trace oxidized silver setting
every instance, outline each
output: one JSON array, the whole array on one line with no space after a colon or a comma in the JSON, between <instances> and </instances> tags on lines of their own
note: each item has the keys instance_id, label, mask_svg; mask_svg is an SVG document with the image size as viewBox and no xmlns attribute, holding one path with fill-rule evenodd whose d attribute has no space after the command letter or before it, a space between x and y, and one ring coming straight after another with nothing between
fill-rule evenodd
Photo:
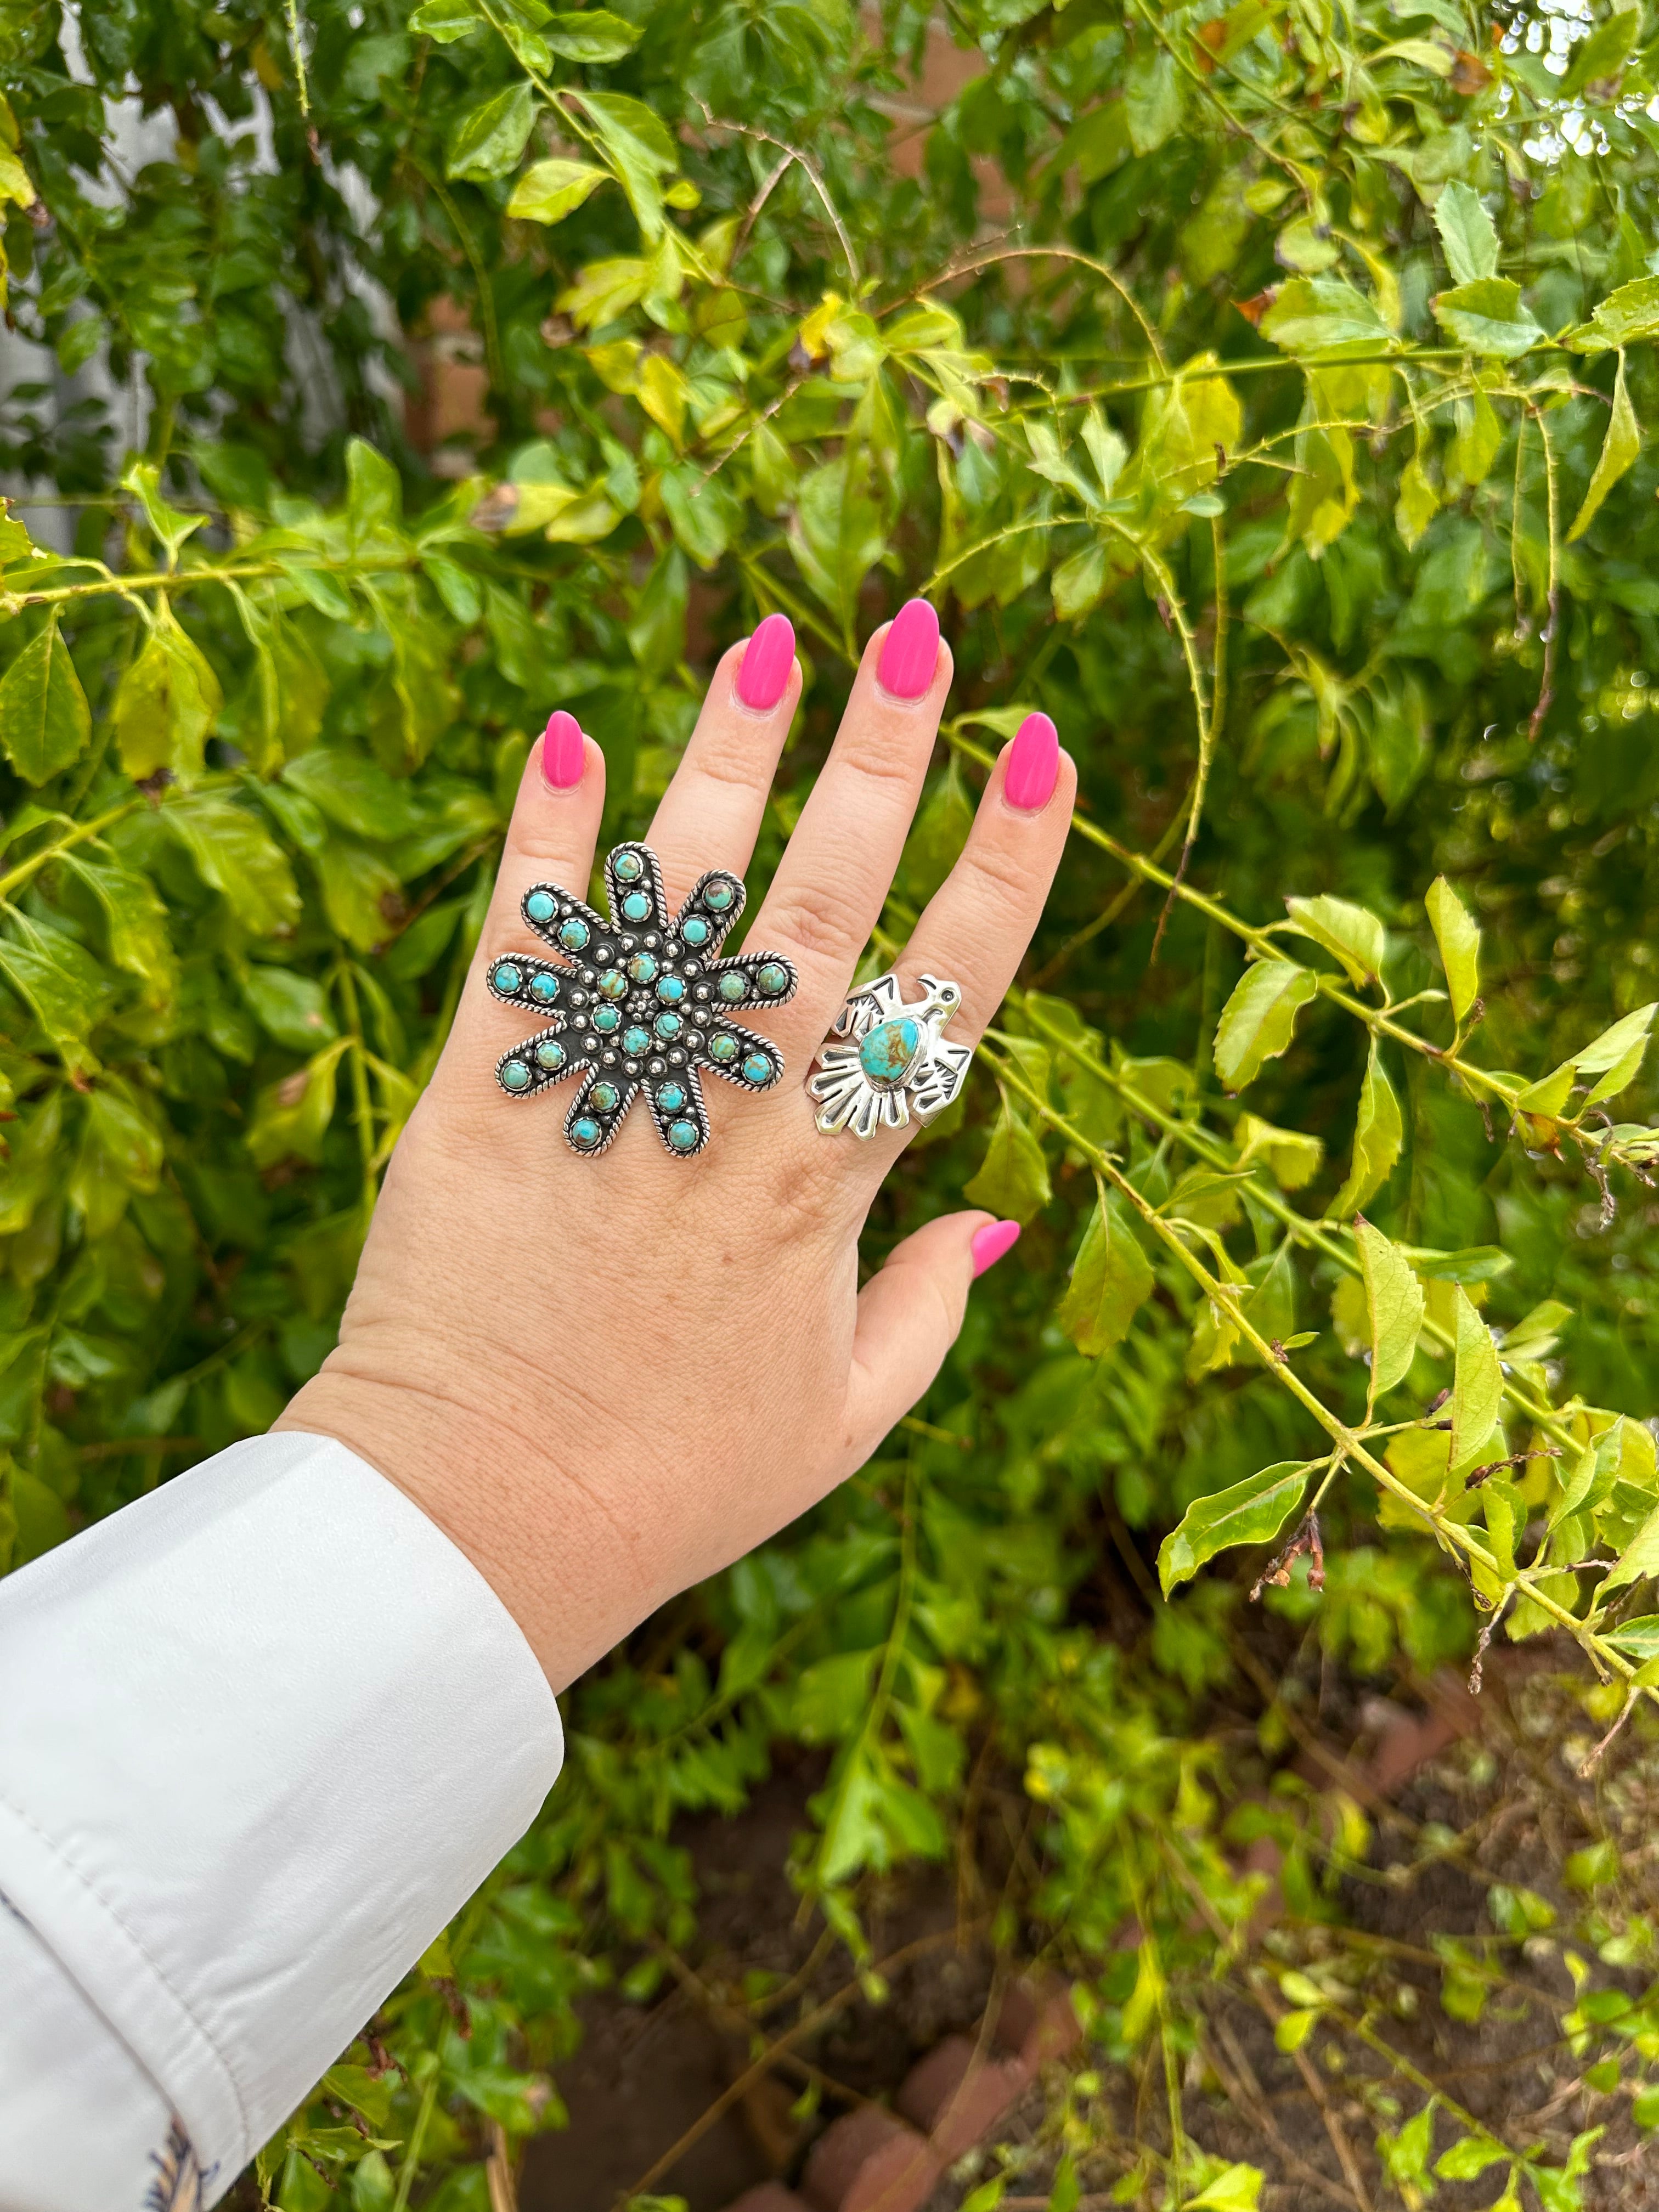
<instances>
[{"instance_id":1,"label":"oxidized silver setting","mask_svg":"<svg viewBox=\"0 0 1659 2212\"><path fill-rule=\"evenodd\" d=\"M972 1060L972 1048L945 1041L940 1033L961 1006L962 992L955 982L925 975L919 979L923 998L906 1005L898 980L890 972L850 993L805 1084L809 1097L821 1103L815 1124L826 1135L848 1128L866 1140L881 1128L903 1129L912 1118L925 1125L945 1109L960 1093Z\"/></svg>"},{"instance_id":2,"label":"oxidized silver setting","mask_svg":"<svg viewBox=\"0 0 1659 2212\"><path fill-rule=\"evenodd\" d=\"M762 1092L780 1080L785 1060L775 1045L727 1018L739 1009L783 1006L798 988L795 968L782 957L757 951L724 960L714 956L744 908L744 885L728 870L706 872L677 912L670 913L659 860L642 842L616 846L605 863L611 922L556 884L533 884L520 902L524 921L563 964L510 952L496 957L486 972L489 990L501 1002L546 1013L549 1024L497 1060L496 1082L511 1098L527 1098L574 1075L580 1079L563 1124L570 1149L589 1158L607 1150L641 1088L663 1146L674 1158L692 1158L706 1146L710 1133L699 1074L706 1068L744 1091Z\"/></svg>"}]
</instances>

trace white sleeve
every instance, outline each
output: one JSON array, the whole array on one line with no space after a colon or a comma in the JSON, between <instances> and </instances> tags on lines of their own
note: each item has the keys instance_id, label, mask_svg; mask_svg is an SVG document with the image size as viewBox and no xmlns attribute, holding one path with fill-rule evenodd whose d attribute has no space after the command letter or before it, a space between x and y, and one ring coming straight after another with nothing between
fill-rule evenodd
<instances>
[{"instance_id":1,"label":"white sleeve","mask_svg":"<svg viewBox=\"0 0 1659 2212\"><path fill-rule=\"evenodd\" d=\"M472 1565L395 1486L332 1440L284 1432L234 1446L0 1582L0 2203L9 2212L136 2212L167 2201L166 2169L194 2156L215 2202L533 1818L560 1768L562 1741L553 1694L519 1628Z\"/></svg>"}]
</instances>

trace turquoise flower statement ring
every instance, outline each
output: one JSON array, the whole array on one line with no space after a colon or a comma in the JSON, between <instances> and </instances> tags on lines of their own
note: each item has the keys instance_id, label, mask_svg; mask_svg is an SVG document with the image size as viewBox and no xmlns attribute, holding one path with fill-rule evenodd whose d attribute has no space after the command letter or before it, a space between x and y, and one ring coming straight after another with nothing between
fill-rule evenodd
<instances>
[{"instance_id":1,"label":"turquoise flower statement ring","mask_svg":"<svg viewBox=\"0 0 1659 2212\"><path fill-rule=\"evenodd\" d=\"M498 957L487 971L488 988L496 1000L544 1015L547 1025L500 1059L497 1084L511 1097L524 1098L572 1076L580 1079L563 1124L567 1142L575 1152L596 1156L610 1145L641 1088L664 1147L675 1158L692 1158L706 1146L710 1133L698 1073L708 1068L742 1090L757 1093L776 1085L785 1063L775 1045L729 1019L736 1011L781 1006L794 995L798 976L788 960L761 951L721 960L718 949L744 910L744 885L726 870L705 872L677 913L670 914L658 859L643 843L615 847L605 863L611 922L557 884L532 885L520 905L526 924L558 956L558 963L514 953Z\"/></svg>"},{"instance_id":2,"label":"turquoise flower statement ring","mask_svg":"<svg viewBox=\"0 0 1659 2212\"><path fill-rule=\"evenodd\" d=\"M940 1033L961 1005L961 988L952 982L925 975L919 979L923 998L906 1005L897 978L889 973L855 990L848 996L805 1085L810 1097L819 1103L816 1127L828 1135L848 1128L860 1139L869 1139L880 1128L902 1130L913 1117L925 1125L943 1111L959 1094L973 1056L969 1048L945 1042Z\"/></svg>"}]
</instances>

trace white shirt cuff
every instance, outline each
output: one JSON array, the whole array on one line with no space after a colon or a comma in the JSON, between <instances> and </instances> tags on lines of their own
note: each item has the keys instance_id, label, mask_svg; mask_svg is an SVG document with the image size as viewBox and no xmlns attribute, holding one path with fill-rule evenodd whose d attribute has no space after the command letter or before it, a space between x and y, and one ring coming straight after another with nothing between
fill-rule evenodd
<instances>
[{"instance_id":1,"label":"white shirt cuff","mask_svg":"<svg viewBox=\"0 0 1659 2212\"><path fill-rule=\"evenodd\" d=\"M473 1565L396 1486L333 1440L283 1432L234 1446L0 1582L0 1892L146 2075L188 2135L216 2198L302 2097L534 1816L559 1770L563 1747L554 1697L520 1631ZM7 2202L7 2094L0 2084L0 2202Z\"/></svg>"}]
</instances>

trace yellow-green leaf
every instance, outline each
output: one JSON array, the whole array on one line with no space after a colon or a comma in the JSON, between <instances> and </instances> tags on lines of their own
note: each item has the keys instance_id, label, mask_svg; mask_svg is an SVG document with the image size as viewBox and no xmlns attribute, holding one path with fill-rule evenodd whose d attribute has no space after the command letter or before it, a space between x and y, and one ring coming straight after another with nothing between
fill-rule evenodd
<instances>
[{"instance_id":1,"label":"yellow-green leaf","mask_svg":"<svg viewBox=\"0 0 1659 2212\"><path fill-rule=\"evenodd\" d=\"M1299 1010L1316 994L1316 979L1309 969L1286 961L1269 957L1249 967L1231 996L1218 1024L1213 1056L1217 1073L1228 1091L1238 1092L1252 1081L1267 1060L1281 1055L1291 1044Z\"/></svg>"},{"instance_id":2,"label":"yellow-green leaf","mask_svg":"<svg viewBox=\"0 0 1659 2212\"><path fill-rule=\"evenodd\" d=\"M1382 1394L1402 1380L1410 1368L1425 1315L1425 1296L1420 1284L1401 1249L1369 1222L1359 1221L1354 1231L1364 1287L1370 1343L1371 1366L1367 1411Z\"/></svg>"},{"instance_id":3,"label":"yellow-green leaf","mask_svg":"<svg viewBox=\"0 0 1659 2212\"><path fill-rule=\"evenodd\" d=\"M1424 902L1445 971L1454 1016L1461 1028L1479 996L1480 929L1443 875L1436 878Z\"/></svg>"},{"instance_id":4,"label":"yellow-green leaf","mask_svg":"<svg viewBox=\"0 0 1659 2212\"><path fill-rule=\"evenodd\" d=\"M1267 1542L1276 1536L1301 1501L1306 1487L1310 1462L1280 1462L1268 1467L1237 1484L1191 1503L1178 1526L1162 1543L1158 1561L1161 1588L1165 1596L1179 1583L1192 1577L1216 1553L1235 1545Z\"/></svg>"},{"instance_id":5,"label":"yellow-green leaf","mask_svg":"<svg viewBox=\"0 0 1659 2212\"><path fill-rule=\"evenodd\" d=\"M549 225L558 222L582 204L599 185L608 181L608 173L598 167L566 159L548 159L534 164L517 182L507 207L507 215Z\"/></svg>"},{"instance_id":6,"label":"yellow-green leaf","mask_svg":"<svg viewBox=\"0 0 1659 2212\"><path fill-rule=\"evenodd\" d=\"M1083 1353L1097 1358L1112 1350L1127 1335L1134 1316L1153 1289L1153 1273L1137 1239L1110 1200L1095 1211L1086 1228L1058 1315L1060 1326Z\"/></svg>"},{"instance_id":7,"label":"yellow-green leaf","mask_svg":"<svg viewBox=\"0 0 1659 2212\"><path fill-rule=\"evenodd\" d=\"M1403 1122L1400 1105L1381 1063L1377 1042L1373 1036L1362 1089L1349 1176L1333 1203L1332 1212L1337 1218L1346 1218L1364 1206L1386 1182L1399 1157L1403 1141Z\"/></svg>"},{"instance_id":8,"label":"yellow-green leaf","mask_svg":"<svg viewBox=\"0 0 1659 2212\"><path fill-rule=\"evenodd\" d=\"M0 679L0 743L18 774L29 784L41 784L74 762L86 748L90 734L90 717L87 702L67 647L59 634L55 609L40 632L22 648Z\"/></svg>"},{"instance_id":9,"label":"yellow-green leaf","mask_svg":"<svg viewBox=\"0 0 1659 2212\"><path fill-rule=\"evenodd\" d=\"M1488 1329L1461 1285L1455 1287L1455 1371L1451 1406L1452 1425L1449 1468L1454 1474L1473 1464L1492 1434L1498 1418L1503 1391L1501 1367Z\"/></svg>"},{"instance_id":10,"label":"yellow-green leaf","mask_svg":"<svg viewBox=\"0 0 1659 2212\"><path fill-rule=\"evenodd\" d=\"M116 694L112 716L122 766L136 780L146 779L166 768L182 783L190 783L202 770L204 744L223 702L218 679L207 659L167 609L162 610L140 653L126 670Z\"/></svg>"},{"instance_id":11,"label":"yellow-green leaf","mask_svg":"<svg viewBox=\"0 0 1659 2212\"><path fill-rule=\"evenodd\" d=\"M1327 894L1311 897L1289 897L1285 903L1301 933L1336 956L1354 984L1363 984L1378 977L1387 945L1383 923L1365 908Z\"/></svg>"},{"instance_id":12,"label":"yellow-green leaf","mask_svg":"<svg viewBox=\"0 0 1659 2212\"><path fill-rule=\"evenodd\" d=\"M984 1159L975 1176L964 1187L964 1195L972 1205L984 1207L1001 1218L1028 1222L1049 1202L1052 1192L1046 1159L1036 1137L1005 1095Z\"/></svg>"},{"instance_id":13,"label":"yellow-green leaf","mask_svg":"<svg viewBox=\"0 0 1659 2212\"><path fill-rule=\"evenodd\" d=\"M1641 432L1626 387L1623 350L1620 352L1611 414L1598 462L1568 535L1569 544L1584 534L1613 486L1631 469L1640 451Z\"/></svg>"}]
</instances>

